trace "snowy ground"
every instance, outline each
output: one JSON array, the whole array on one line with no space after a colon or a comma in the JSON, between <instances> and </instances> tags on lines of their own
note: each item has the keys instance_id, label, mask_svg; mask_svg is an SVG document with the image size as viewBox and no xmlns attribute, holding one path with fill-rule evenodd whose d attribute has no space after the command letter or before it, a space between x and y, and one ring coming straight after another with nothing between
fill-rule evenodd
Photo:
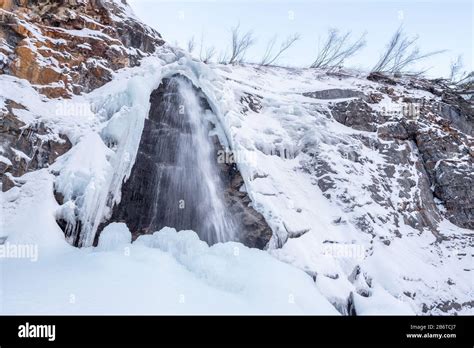
<instances>
[{"instance_id":1,"label":"snowy ground","mask_svg":"<svg viewBox=\"0 0 474 348\"><path fill-rule=\"evenodd\" d=\"M7 259L2 262L2 280L1 313L6 314L28 314L32 313L51 314L223 314L231 313L304 314L339 314L318 291L312 280L304 272L276 260L264 252L247 248L237 243L220 244L209 247L191 231L176 232L172 229L166 229L152 236L140 238L134 243L130 244L131 235L128 231L128 242L108 241L97 248L77 249L66 246L60 250L48 251L39 250L38 262L22 259ZM117 232L119 226L114 226L111 232Z\"/></svg>"},{"instance_id":2,"label":"snowy ground","mask_svg":"<svg viewBox=\"0 0 474 348\"><path fill-rule=\"evenodd\" d=\"M307 159L300 149L312 145L339 166L340 172L345 173L344 160L335 146L343 140L357 146L349 136L357 132L324 116L324 103L301 95L305 92L331 88L371 89L373 82L353 77L342 80L309 70L257 69L250 67L209 67L165 45L155 56L144 59L140 67L119 71L112 82L88 94L74 97L71 101L42 99L26 82L4 75L0 76L3 98L15 100L29 108L19 116L26 122L40 120L56 131L67 135L75 146L49 168L28 174L21 178L24 184L0 195L2 209L0 235L10 243L39 245L38 262L11 258L0 259L0 313L279 313L346 314L350 301L359 314L421 313L421 304L441 300L470 301L473 297L472 275L465 269L472 269L472 259L455 255L456 244L435 248L433 234L416 232L406 225L402 230L403 237L388 246L362 233L350 224L333 224L336 218L350 221L351 215L324 197L310 175L299 169ZM120 183L130 173L149 106L149 96L163 78L178 73L185 75L205 93L222 126L219 132L221 141L249 160L238 164L255 208L263 214L275 233L268 251L251 250L237 243L227 243L208 247L191 232L164 231L112 250L88 248L77 250L68 245L55 221L56 217L68 218L76 210L80 212L86 230L92 231L110 211L110 194L120 200ZM240 100L246 92L264 96L260 113L242 114ZM347 189L362 201L368 199L361 188L366 167L350 177ZM463 235L469 232L444 221L443 228L446 233ZM372 157L375 163L385 160L369 148L360 148L364 155ZM59 206L53 196L53 185L64 194L65 204ZM285 158L273 154L283 149L289 152ZM371 206L360 209L374 209L382 214L381 208ZM343 248L328 246L327 240ZM384 235L383 225L376 233Z\"/></svg>"}]
</instances>

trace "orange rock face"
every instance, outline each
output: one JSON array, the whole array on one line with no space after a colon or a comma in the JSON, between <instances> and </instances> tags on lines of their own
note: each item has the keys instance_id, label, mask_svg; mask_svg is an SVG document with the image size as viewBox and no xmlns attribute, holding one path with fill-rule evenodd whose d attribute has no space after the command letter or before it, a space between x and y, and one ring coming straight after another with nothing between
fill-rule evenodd
<instances>
[{"instance_id":1,"label":"orange rock face","mask_svg":"<svg viewBox=\"0 0 474 348\"><path fill-rule=\"evenodd\" d=\"M154 51L156 47L164 43L159 33L128 16L125 12L125 5L112 1L87 0L81 1L72 0L35 2L27 1L0 0L0 73L10 74L29 81L42 93L49 97L67 97L71 95L89 91L102 85L110 80L112 72L121 68L137 65L142 57Z\"/></svg>"}]
</instances>

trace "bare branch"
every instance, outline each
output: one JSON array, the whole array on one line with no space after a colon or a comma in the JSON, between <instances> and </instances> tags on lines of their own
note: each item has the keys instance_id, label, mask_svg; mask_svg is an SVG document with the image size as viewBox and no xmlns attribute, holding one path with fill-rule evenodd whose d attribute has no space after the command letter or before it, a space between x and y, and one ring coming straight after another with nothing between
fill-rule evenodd
<instances>
[{"instance_id":1,"label":"bare branch","mask_svg":"<svg viewBox=\"0 0 474 348\"><path fill-rule=\"evenodd\" d=\"M190 54L193 53L195 46L195 39L193 35L188 41L187 44L187 50Z\"/></svg>"},{"instance_id":2,"label":"bare branch","mask_svg":"<svg viewBox=\"0 0 474 348\"><path fill-rule=\"evenodd\" d=\"M452 81L454 81L458 78L456 78L458 75L463 66L462 56L460 54L455 61L451 61L450 70L449 80Z\"/></svg>"},{"instance_id":3,"label":"bare branch","mask_svg":"<svg viewBox=\"0 0 474 348\"><path fill-rule=\"evenodd\" d=\"M338 33L340 31L331 27L328 31L327 37L323 45L318 52L315 61L311 64L310 68L335 68L343 65L345 60L351 57L366 45L365 33L360 36L357 40L351 42L351 32L349 31L343 34Z\"/></svg>"},{"instance_id":4,"label":"bare branch","mask_svg":"<svg viewBox=\"0 0 474 348\"><path fill-rule=\"evenodd\" d=\"M459 55L455 61L451 61L450 70L450 74L449 79L452 85L458 87L456 93L463 95L470 95L470 96L474 95L474 71L469 72L466 70L464 70L464 65L462 55Z\"/></svg>"},{"instance_id":5,"label":"bare branch","mask_svg":"<svg viewBox=\"0 0 474 348\"><path fill-rule=\"evenodd\" d=\"M277 40L277 36L275 35L274 35L267 44L265 52L261 60L260 64L262 65L266 65L269 60L271 59L271 55L275 44Z\"/></svg>"},{"instance_id":6,"label":"bare branch","mask_svg":"<svg viewBox=\"0 0 474 348\"><path fill-rule=\"evenodd\" d=\"M199 58L202 62L207 63L212 59L215 54L215 49L214 47L210 47L206 48L204 44L204 33L201 33L201 35L199 45Z\"/></svg>"},{"instance_id":7,"label":"bare branch","mask_svg":"<svg viewBox=\"0 0 474 348\"><path fill-rule=\"evenodd\" d=\"M473 90L474 88L474 72L472 71L469 73L466 72L466 75L456 82L456 84L463 87L467 89Z\"/></svg>"},{"instance_id":8,"label":"bare branch","mask_svg":"<svg viewBox=\"0 0 474 348\"><path fill-rule=\"evenodd\" d=\"M271 39L268 44L264 55L260 63L262 66L267 66L272 64L279 59L281 55L291 47L294 43L300 39L300 34L294 34L289 36L282 42L278 51L272 54L276 41L276 35Z\"/></svg>"},{"instance_id":9,"label":"bare branch","mask_svg":"<svg viewBox=\"0 0 474 348\"><path fill-rule=\"evenodd\" d=\"M429 57L445 52L445 50L441 50L425 53L421 53L419 47L416 45L418 38L417 36L410 38L405 35L402 27L399 27L390 40L379 60L372 70L372 72L378 72L397 73L406 72L406 69L413 64ZM426 70L422 69L411 73L418 75L423 74Z\"/></svg>"},{"instance_id":10,"label":"bare branch","mask_svg":"<svg viewBox=\"0 0 474 348\"><path fill-rule=\"evenodd\" d=\"M202 61L203 52L204 40L204 32L201 32L200 44L199 51L199 56Z\"/></svg>"},{"instance_id":11,"label":"bare branch","mask_svg":"<svg viewBox=\"0 0 474 348\"><path fill-rule=\"evenodd\" d=\"M206 64L210 62L215 55L216 52L215 47L211 46L211 47L206 48L204 56L203 56L200 58L202 62L206 63Z\"/></svg>"},{"instance_id":12,"label":"bare branch","mask_svg":"<svg viewBox=\"0 0 474 348\"><path fill-rule=\"evenodd\" d=\"M221 64L227 64L228 60L228 54L227 50L223 50L225 51L221 51L218 57L217 61Z\"/></svg>"},{"instance_id":13,"label":"bare branch","mask_svg":"<svg viewBox=\"0 0 474 348\"><path fill-rule=\"evenodd\" d=\"M469 72L465 70L464 71L464 66L463 59L462 55L459 55L455 61L451 61L450 70L450 74L449 79L452 84L457 85L459 86L464 85L467 83L472 85L473 72Z\"/></svg>"},{"instance_id":14,"label":"bare branch","mask_svg":"<svg viewBox=\"0 0 474 348\"><path fill-rule=\"evenodd\" d=\"M250 47L255 43L255 39L251 30L243 34L240 31L240 24L238 24L231 29L232 36L232 40L231 51L230 57L226 64L242 63L245 59L245 55L249 47Z\"/></svg>"}]
</instances>

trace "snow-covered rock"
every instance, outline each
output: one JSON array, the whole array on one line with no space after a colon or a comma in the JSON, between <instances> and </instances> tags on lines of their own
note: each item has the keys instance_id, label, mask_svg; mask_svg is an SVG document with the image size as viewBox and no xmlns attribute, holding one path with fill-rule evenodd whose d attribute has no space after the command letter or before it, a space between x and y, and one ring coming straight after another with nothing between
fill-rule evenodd
<instances>
[{"instance_id":1,"label":"snow-covered rock","mask_svg":"<svg viewBox=\"0 0 474 348\"><path fill-rule=\"evenodd\" d=\"M63 2L53 1L29 2L5 1L1 3L0 14L2 19L0 49L2 59L0 72L28 80L42 93L50 97L65 97L85 91L89 91L102 85L111 79L113 71L125 67L137 65L142 57L154 51L155 47L164 43L159 33L137 20L125 2L112 0L104 1L69 1Z\"/></svg>"}]
</instances>

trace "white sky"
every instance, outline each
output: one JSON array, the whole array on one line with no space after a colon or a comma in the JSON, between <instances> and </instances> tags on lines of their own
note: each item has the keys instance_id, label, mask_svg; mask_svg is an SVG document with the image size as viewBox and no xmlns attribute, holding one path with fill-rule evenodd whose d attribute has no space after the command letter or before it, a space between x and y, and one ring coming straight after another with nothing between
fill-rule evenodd
<instances>
[{"instance_id":1,"label":"white sky","mask_svg":"<svg viewBox=\"0 0 474 348\"><path fill-rule=\"evenodd\" d=\"M276 34L282 39L291 33L299 33L302 39L278 62L284 65L307 66L311 63L318 46L318 38L323 37L329 27L334 27L343 31L352 30L355 37L367 31L367 46L356 56L347 62L347 66L359 68L370 68L375 64L387 42L393 33L402 23L407 34L419 36L419 45L423 53L447 48L448 52L426 60L422 65L430 68L428 75L433 77L446 76L449 70L450 62L461 54L463 58L465 69L471 71L473 67L474 10L472 0L432 0L428 1L412 0L360 0L356 1L342 0L337 1L305 0L294 1L284 0L226 0L220 1L201 0L128 0L136 15L148 24L158 30L167 41L185 47L188 39L194 36L198 43L203 32L206 46L211 45L223 51L230 43L230 28L240 22L242 30L252 30L257 38L257 43L249 52L248 57L250 61L259 61L268 41Z\"/></svg>"}]
</instances>

